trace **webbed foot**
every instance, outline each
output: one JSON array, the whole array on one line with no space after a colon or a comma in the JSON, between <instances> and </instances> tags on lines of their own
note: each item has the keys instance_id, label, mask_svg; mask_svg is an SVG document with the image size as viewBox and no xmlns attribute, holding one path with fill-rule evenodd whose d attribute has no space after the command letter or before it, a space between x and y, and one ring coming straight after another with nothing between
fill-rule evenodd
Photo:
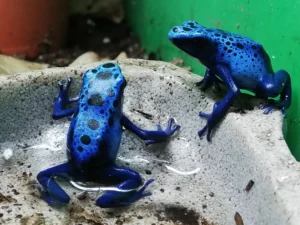
<instances>
[{"instance_id":1,"label":"webbed foot","mask_svg":"<svg viewBox=\"0 0 300 225\"><path fill-rule=\"evenodd\" d=\"M112 191L107 191L104 195L97 199L96 204L98 206L102 208L111 208L118 207L127 206L135 202L144 197L152 195L152 194L153 193L149 192L144 193L145 189L155 180L151 179L150 179L138 190L133 191L125 193L124 192Z\"/></svg>"},{"instance_id":2,"label":"webbed foot","mask_svg":"<svg viewBox=\"0 0 300 225\"><path fill-rule=\"evenodd\" d=\"M285 119L286 115L286 109L289 108L290 103L288 102L290 101L285 100L281 100L277 101L271 100L271 101L266 103L259 108L261 109L265 109L263 113L265 114L269 114L273 109L281 109L282 114L284 117Z\"/></svg>"},{"instance_id":3,"label":"webbed foot","mask_svg":"<svg viewBox=\"0 0 300 225\"><path fill-rule=\"evenodd\" d=\"M208 142L212 141L211 140L211 132L213 127L210 126L210 124L216 123L213 121L212 114L208 114L203 112L200 112L199 115L200 117L208 119L207 120L207 124L200 130L198 132L199 137L201 137L205 132L206 130L207 132L207 133L206 137Z\"/></svg>"},{"instance_id":4,"label":"webbed foot","mask_svg":"<svg viewBox=\"0 0 300 225\"><path fill-rule=\"evenodd\" d=\"M59 119L64 117L68 117L69 121L71 117L75 112L77 108L78 107L68 108L66 107L70 104L78 101L79 97L74 97L76 98L69 99L68 94L69 89L72 82L72 78L70 77L68 77L66 85L65 86L63 81L59 81L58 83L59 87L59 93L57 98L55 98L54 104L54 108L52 116L53 119Z\"/></svg>"},{"instance_id":5,"label":"webbed foot","mask_svg":"<svg viewBox=\"0 0 300 225\"><path fill-rule=\"evenodd\" d=\"M57 206L61 205L68 204L70 200L70 198L64 190L57 184L53 178L56 176L64 176L70 174L70 169L69 164L65 163L45 170L40 172L37 176L37 179L41 187L37 187L41 194L41 197L51 206Z\"/></svg>"},{"instance_id":6,"label":"webbed foot","mask_svg":"<svg viewBox=\"0 0 300 225\"><path fill-rule=\"evenodd\" d=\"M167 128L164 131L159 123L158 125L157 123L157 129L158 135L162 137L161 140L149 140L145 142L145 144L146 146L163 141L164 141L171 137L175 132L181 128L182 127L178 124L176 122L174 118L170 118L168 122Z\"/></svg>"},{"instance_id":7,"label":"webbed foot","mask_svg":"<svg viewBox=\"0 0 300 225\"><path fill-rule=\"evenodd\" d=\"M72 77L68 77L67 80L67 82L64 86L64 81L60 81L58 82L59 90L59 94L56 100L61 99L62 103L63 101L63 106L67 105L68 104L74 103L74 102L78 101L78 97L70 99L69 100L68 94L71 84L73 80Z\"/></svg>"}]
</instances>

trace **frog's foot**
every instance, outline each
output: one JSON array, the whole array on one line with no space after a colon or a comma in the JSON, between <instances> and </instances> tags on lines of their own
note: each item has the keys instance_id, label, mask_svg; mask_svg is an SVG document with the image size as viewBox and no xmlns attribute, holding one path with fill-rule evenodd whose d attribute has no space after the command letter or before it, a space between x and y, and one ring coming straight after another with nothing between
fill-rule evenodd
<instances>
[{"instance_id":1,"label":"frog's foot","mask_svg":"<svg viewBox=\"0 0 300 225\"><path fill-rule=\"evenodd\" d=\"M257 93L266 97L270 97L273 98L279 95L280 93L280 100L278 101L273 101L266 104L260 108L265 109L264 114L267 114L276 108L281 110L284 117L286 117L286 110L290 107L292 99L292 94L291 79L289 74L284 70L280 70L276 72L274 76L270 77L268 76L264 78L263 82L258 86L258 90Z\"/></svg>"},{"instance_id":2,"label":"frog's foot","mask_svg":"<svg viewBox=\"0 0 300 225\"><path fill-rule=\"evenodd\" d=\"M211 140L211 130L212 130L208 125L207 123L202 129L198 131L198 134L200 138L205 132L207 129L207 141L210 142ZM210 117L211 119L211 114L203 113L205 112L201 112L200 111L199 116L205 118L209 120Z\"/></svg>"},{"instance_id":3,"label":"frog's foot","mask_svg":"<svg viewBox=\"0 0 300 225\"><path fill-rule=\"evenodd\" d=\"M289 102L286 100L281 100L277 101L271 100L271 101L266 103L259 108L261 109L265 109L263 113L265 114L269 114L273 109L281 109L282 114L285 118L286 116L286 110L289 106Z\"/></svg>"},{"instance_id":4,"label":"frog's foot","mask_svg":"<svg viewBox=\"0 0 300 225\"><path fill-rule=\"evenodd\" d=\"M72 78L70 77L68 77L67 83L65 86L63 81L59 81L58 83L59 87L60 90L57 98L55 99L54 104L54 108L52 116L53 119L59 119L63 117L69 117L69 119L71 115L74 114L77 108L78 107L68 108L66 107L70 104L78 101L79 97L69 99L68 94L69 89L72 82Z\"/></svg>"},{"instance_id":5,"label":"frog's foot","mask_svg":"<svg viewBox=\"0 0 300 225\"><path fill-rule=\"evenodd\" d=\"M135 202L144 197L152 195L148 192L144 193L145 189L155 180L151 179L144 183L142 187L138 190L139 186L142 184L142 180L140 176L137 172L127 168L113 167L105 171L107 181L108 180L126 180L117 186L118 189L125 190L123 191L108 191L103 195L96 200L96 205L102 208L111 208L116 207L127 206Z\"/></svg>"},{"instance_id":6,"label":"frog's foot","mask_svg":"<svg viewBox=\"0 0 300 225\"><path fill-rule=\"evenodd\" d=\"M37 189L41 192L41 197L51 206L57 206L61 205L68 204L70 200L70 198L62 188L55 182L53 178L56 176L61 176L70 174L70 169L69 164L65 163L54 167L50 168L41 172L37 175L37 179L41 186Z\"/></svg>"},{"instance_id":7,"label":"frog's foot","mask_svg":"<svg viewBox=\"0 0 300 225\"><path fill-rule=\"evenodd\" d=\"M67 82L64 86L64 81L58 81L59 91L60 89L58 97L57 96L56 101L60 99L63 101L64 105L70 104L78 101L79 98L77 97L70 99L69 100L68 94L71 84L73 80L72 77L68 77L67 80Z\"/></svg>"},{"instance_id":8,"label":"frog's foot","mask_svg":"<svg viewBox=\"0 0 300 225\"><path fill-rule=\"evenodd\" d=\"M155 180L151 179L150 178L143 186L140 190L136 191L128 192L108 191L96 201L96 205L102 208L113 208L117 207L128 206L133 203L144 197L152 195L152 194L153 193L149 192L144 193L145 189Z\"/></svg>"},{"instance_id":9,"label":"frog's foot","mask_svg":"<svg viewBox=\"0 0 300 225\"><path fill-rule=\"evenodd\" d=\"M174 118L170 118L168 122L168 125L166 129L164 131L159 123L158 125L157 123L157 132L162 133L160 134L163 138L160 140L149 140L145 142L145 145L148 146L152 144L158 143L159 142L164 141L173 135L176 131L180 129L181 126L178 124L176 122Z\"/></svg>"}]
</instances>

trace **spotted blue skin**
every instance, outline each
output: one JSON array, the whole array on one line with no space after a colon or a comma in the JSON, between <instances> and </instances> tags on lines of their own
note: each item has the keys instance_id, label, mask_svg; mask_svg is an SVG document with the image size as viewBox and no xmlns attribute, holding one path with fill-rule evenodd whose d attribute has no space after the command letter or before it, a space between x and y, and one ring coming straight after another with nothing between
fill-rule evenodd
<instances>
[{"instance_id":1,"label":"spotted blue skin","mask_svg":"<svg viewBox=\"0 0 300 225\"><path fill-rule=\"evenodd\" d=\"M281 109L285 118L286 115L286 109L290 108L292 96L291 79L289 74L284 70L280 70L274 73L269 56L268 55L261 44L241 35L231 33L218 29L204 27L193 21L186 21L181 25L173 27L168 34L169 40L177 47L197 59L207 68L204 77L200 82L195 84L204 90L211 86L214 82L219 83L225 83L228 88L228 92L222 101L216 102L214 106L211 114L200 112L199 116L207 119L207 123L204 128L198 131L199 136L202 136L207 129L207 140L211 142L211 131L220 121L223 118L234 101L240 93L240 89L252 91L258 97L267 99L276 97L280 94L280 100L267 103L261 109L265 109L264 114L268 114L272 110L276 108Z\"/></svg>"},{"instance_id":2,"label":"spotted blue skin","mask_svg":"<svg viewBox=\"0 0 300 225\"><path fill-rule=\"evenodd\" d=\"M115 165L115 161L118 153L122 135L122 127L124 127L146 141L146 145L168 140L180 127L172 117L169 121L167 127L164 131L158 123L156 131L143 130L134 125L122 112L123 100L123 93L126 85L126 81L119 66L115 63L105 63L93 69L89 70L84 74L82 88L79 97L68 99L68 92L73 78L68 78L66 86L61 81L58 83L60 88L59 94L54 103L54 109L52 117L58 119L71 116L71 121L67 137L67 162L45 170L41 172L37 175L37 179L42 187L39 189L44 200L51 206L69 203L70 198L66 193L55 181L53 177L58 176L71 178L75 181L86 182L101 182L117 184L117 188L126 190L137 189L133 191L127 192L108 191L96 200L96 205L103 208L109 208L129 205L143 197L151 195L151 193L143 193L148 185L153 182L153 178L143 183L140 174L131 169ZM70 103L77 103L73 108L67 108Z\"/></svg>"}]
</instances>

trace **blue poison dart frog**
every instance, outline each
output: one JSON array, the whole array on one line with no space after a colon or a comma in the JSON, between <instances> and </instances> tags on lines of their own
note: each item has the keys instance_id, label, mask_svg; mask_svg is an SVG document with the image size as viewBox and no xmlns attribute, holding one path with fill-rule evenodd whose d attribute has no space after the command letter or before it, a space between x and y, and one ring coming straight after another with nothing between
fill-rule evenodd
<instances>
[{"instance_id":1,"label":"blue poison dart frog","mask_svg":"<svg viewBox=\"0 0 300 225\"><path fill-rule=\"evenodd\" d=\"M225 115L232 104L239 94L241 89L252 91L258 97L267 99L276 97L280 94L280 100L267 103L260 108L265 109L264 114L267 114L275 108L281 109L284 116L291 103L291 79L289 74L284 70L280 70L275 73L272 68L270 59L262 45L246 37L237 34L229 33L219 29L207 28L200 25L194 21L186 21L181 25L173 27L168 34L169 40L177 47L197 59L207 68L203 80L195 84L203 90L211 86L214 82L221 83L225 83L228 88L227 94L223 100L215 103L211 114L200 112L199 116L207 119L207 124L198 133L201 137L207 129L207 140L210 141L210 137L211 131Z\"/></svg>"},{"instance_id":2,"label":"blue poison dart frog","mask_svg":"<svg viewBox=\"0 0 300 225\"><path fill-rule=\"evenodd\" d=\"M68 99L68 92L73 78L68 78L67 83L64 85L62 81L58 82L60 90L58 96L55 100L54 105L53 118L58 119L71 116L71 121L67 136L67 162L45 170L41 172L37 175L37 179L41 186L40 191L43 199L50 205L65 204L69 203L70 198L62 188L55 182L54 177L70 177L73 181L84 182L103 182L116 185L117 190L110 190L101 196L96 201L96 205L103 208L115 207L128 205L144 197L152 194L143 192L154 179L147 180L144 184L139 173L128 168L116 166L115 162L120 144L123 127L145 140L147 145L168 140L180 127L173 118L169 119L167 127L164 131L161 126L157 124L157 130L151 131L141 129L132 123L122 112L123 104L123 94L126 82L120 68L117 64L109 62L88 71L84 74L82 88L79 96L72 99ZM77 104L73 108L67 107L72 103Z\"/></svg>"}]
</instances>

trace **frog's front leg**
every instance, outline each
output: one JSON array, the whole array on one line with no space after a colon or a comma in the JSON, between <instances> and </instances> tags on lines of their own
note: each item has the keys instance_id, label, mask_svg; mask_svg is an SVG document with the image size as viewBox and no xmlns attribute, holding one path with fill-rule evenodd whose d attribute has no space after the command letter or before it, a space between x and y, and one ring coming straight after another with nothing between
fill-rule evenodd
<instances>
[{"instance_id":1,"label":"frog's front leg","mask_svg":"<svg viewBox=\"0 0 300 225\"><path fill-rule=\"evenodd\" d=\"M96 205L102 208L110 208L130 205L132 203L146 196L152 195L150 192L144 193L144 192L148 185L155 181L152 179L148 180L139 190L137 190L142 184L142 180L140 175L135 171L128 168L114 166L110 168L104 168L100 173L99 178L104 180L108 182L122 182L117 185L117 189L125 190L124 192L120 191L108 191L103 195L96 200ZM135 189L131 191L125 191L131 189Z\"/></svg>"},{"instance_id":2,"label":"frog's front leg","mask_svg":"<svg viewBox=\"0 0 300 225\"><path fill-rule=\"evenodd\" d=\"M71 168L70 168L69 164L65 163L45 170L40 172L37 176L38 181L42 187L43 188L38 188L41 193L42 197L48 204L52 206L62 204L68 204L70 200L70 198L64 190L55 182L54 178L57 176L70 176L71 172Z\"/></svg>"},{"instance_id":3,"label":"frog's front leg","mask_svg":"<svg viewBox=\"0 0 300 225\"><path fill-rule=\"evenodd\" d=\"M275 75L271 77L264 77L260 85L259 90L258 92L262 92L264 93L257 93L260 95L264 95L268 97L275 97L279 95L280 93L280 100L272 103L268 103L263 106L262 109L265 109L264 114L268 114L271 111L276 108L281 109L283 116L286 117L286 110L290 107L292 99L292 95L291 80L290 75L284 70L279 70Z\"/></svg>"},{"instance_id":4,"label":"frog's front leg","mask_svg":"<svg viewBox=\"0 0 300 225\"><path fill-rule=\"evenodd\" d=\"M206 69L205 74L202 80L196 83L196 86L199 86L202 91L203 91L212 86L214 82L215 78L215 74L210 71L212 70Z\"/></svg>"},{"instance_id":5,"label":"frog's front leg","mask_svg":"<svg viewBox=\"0 0 300 225\"><path fill-rule=\"evenodd\" d=\"M180 125L175 123L175 119L171 118L169 119L167 128L164 130L162 129L160 124L157 124L157 129L156 131L144 130L134 125L124 114L121 119L121 125L125 127L127 129L134 133L142 139L147 141L144 143L147 145L153 144L159 142L165 141L175 133L175 131L179 130L181 126Z\"/></svg>"},{"instance_id":6,"label":"frog's front leg","mask_svg":"<svg viewBox=\"0 0 300 225\"><path fill-rule=\"evenodd\" d=\"M214 84L216 85L217 89L220 89L219 84L223 84L225 83L221 81L210 69L206 69L205 75L204 76L202 80L196 83L196 86L199 86L202 91L204 91L208 88L209 88Z\"/></svg>"},{"instance_id":7,"label":"frog's front leg","mask_svg":"<svg viewBox=\"0 0 300 225\"><path fill-rule=\"evenodd\" d=\"M64 86L63 82L61 81L58 82L59 88L60 89L59 92L58 96L55 100L54 105L54 110L52 116L53 119L59 119L65 117L70 116L74 114L77 108L77 106L67 109L66 108L69 104L74 103L78 101L79 97L73 98L74 99L69 99L68 94L69 89L72 82L72 78L70 77L68 77L67 84Z\"/></svg>"},{"instance_id":8,"label":"frog's front leg","mask_svg":"<svg viewBox=\"0 0 300 225\"><path fill-rule=\"evenodd\" d=\"M217 124L224 116L240 92L233 80L231 76L231 73L228 67L222 65L218 65L216 68L216 72L228 88L228 92L226 96L220 101L214 104L213 111L211 114L207 114L202 112L199 113L200 117L204 117L207 118L207 123L204 127L204 128L199 131L198 132L198 136L202 136L207 129L207 141L211 141L210 135L212 130Z\"/></svg>"}]
</instances>

